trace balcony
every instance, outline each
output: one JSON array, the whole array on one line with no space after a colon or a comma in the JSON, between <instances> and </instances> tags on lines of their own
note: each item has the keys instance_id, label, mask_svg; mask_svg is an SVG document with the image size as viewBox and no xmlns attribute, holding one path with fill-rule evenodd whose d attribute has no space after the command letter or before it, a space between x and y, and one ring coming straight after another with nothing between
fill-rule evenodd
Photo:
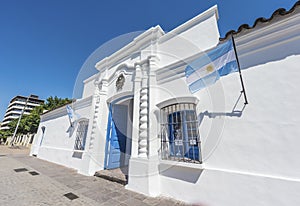
<instances>
[{"instance_id":1,"label":"balcony","mask_svg":"<svg viewBox=\"0 0 300 206\"><path fill-rule=\"evenodd\" d=\"M7 126L4 127L2 124L0 127L0 130L6 130L10 128Z\"/></svg>"},{"instance_id":2,"label":"balcony","mask_svg":"<svg viewBox=\"0 0 300 206\"><path fill-rule=\"evenodd\" d=\"M11 121L11 120L19 118L19 116L8 116L4 118L2 124L2 125L7 121Z\"/></svg>"}]
</instances>

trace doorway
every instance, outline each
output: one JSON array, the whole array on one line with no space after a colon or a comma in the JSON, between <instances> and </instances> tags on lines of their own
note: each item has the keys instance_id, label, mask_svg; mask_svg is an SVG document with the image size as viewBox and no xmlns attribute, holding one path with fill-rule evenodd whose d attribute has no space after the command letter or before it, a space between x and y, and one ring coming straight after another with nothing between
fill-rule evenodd
<instances>
[{"instance_id":1,"label":"doorway","mask_svg":"<svg viewBox=\"0 0 300 206\"><path fill-rule=\"evenodd\" d=\"M105 163L105 169L123 168L128 166L131 153L131 138L132 130L133 98L127 99L115 101L109 104L109 110L107 130L106 144Z\"/></svg>"}]
</instances>

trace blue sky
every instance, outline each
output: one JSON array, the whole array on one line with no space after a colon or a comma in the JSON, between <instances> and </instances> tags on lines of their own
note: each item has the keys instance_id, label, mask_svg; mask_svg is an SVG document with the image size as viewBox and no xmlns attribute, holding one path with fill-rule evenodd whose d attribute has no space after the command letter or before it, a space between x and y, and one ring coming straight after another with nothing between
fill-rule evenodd
<instances>
[{"instance_id":1,"label":"blue sky","mask_svg":"<svg viewBox=\"0 0 300 206\"><path fill-rule=\"evenodd\" d=\"M276 9L281 8L290 9L297 0L255 0L249 1L225 0L147 0L112 0L106 1L92 0L0 0L0 104L0 122L11 98L17 95L24 95L35 94L44 99L50 96L67 97L72 98L73 88L77 75L86 59L100 46L111 39L126 33L144 30L159 24L165 31L169 31L214 5L217 4L220 18L218 22L221 37L225 36L226 32L232 29L236 30L240 25L246 23L252 26L256 18L261 17L269 18Z\"/></svg>"}]
</instances>

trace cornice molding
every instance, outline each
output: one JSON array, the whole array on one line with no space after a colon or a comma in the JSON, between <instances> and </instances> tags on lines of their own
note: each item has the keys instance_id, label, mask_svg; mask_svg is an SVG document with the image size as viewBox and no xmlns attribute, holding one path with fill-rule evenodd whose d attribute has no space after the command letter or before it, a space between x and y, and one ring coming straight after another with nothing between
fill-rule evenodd
<instances>
[{"instance_id":1,"label":"cornice molding","mask_svg":"<svg viewBox=\"0 0 300 206\"><path fill-rule=\"evenodd\" d=\"M276 22L274 22L265 26L262 25L261 27L254 29L252 30L254 31L247 33L238 35L234 38L241 42L247 42L252 39L256 39L263 36L270 35L276 36L277 34L278 33L283 31L286 33L290 33L293 31L289 31L290 27L297 26L299 26L300 18L300 13L297 14Z\"/></svg>"},{"instance_id":2,"label":"cornice molding","mask_svg":"<svg viewBox=\"0 0 300 206\"><path fill-rule=\"evenodd\" d=\"M85 84L96 79L98 76L99 78L100 73L99 72L95 74L84 80L83 83Z\"/></svg>"},{"instance_id":3,"label":"cornice molding","mask_svg":"<svg viewBox=\"0 0 300 206\"><path fill-rule=\"evenodd\" d=\"M257 28L251 32L247 34L239 34L235 39L237 49L239 57L243 57L252 54L256 52L265 50L294 41L298 40L300 37L300 29L299 25L300 21L300 13L290 17L261 28Z\"/></svg>"},{"instance_id":4,"label":"cornice molding","mask_svg":"<svg viewBox=\"0 0 300 206\"><path fill-rule=\"evenodd\" d=\"M164 35L164 32L159 25L156 26L151 28L146 31L138 36L131 42L119 50L114 53L110 56L105 58L99 62L95 65L96 69L100 71L111 67L113 63L114 65L121 60L127 57L136 52L140 52L140 50L149 46L153 43L157 41L160 37Z\"/></svg>"},{"instance_id":5,"label":"cornice molding","mask_svg":"<svg viewBox=\"0 0 300 206\"><path fill-rule=\"evenodd\" d=\"M43 122L52 119L67 115L66 104L65 106L58 108L54 110L48 112L42 115L41 116L41 122ZM93 96L91 96L84 99L79 100L71 104L68 105L70 105L77 109L77 110L80 109L90 106L92 103Z\"/></svg>"}]
</instances>

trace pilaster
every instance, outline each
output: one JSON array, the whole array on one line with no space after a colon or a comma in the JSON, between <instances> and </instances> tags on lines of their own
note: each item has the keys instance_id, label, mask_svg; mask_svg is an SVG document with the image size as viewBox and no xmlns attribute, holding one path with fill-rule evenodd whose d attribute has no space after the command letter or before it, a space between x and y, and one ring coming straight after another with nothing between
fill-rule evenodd
<instances>
[{"instance_id":1,"label":"pilaster","mask_svg":"<svg viewBox=\"0 0 300 206\"><path fill-rule=\"evenodd\" d=\"M102 170L104 167L105 148L106 138L106 127L100 126L108 124L107 123L108 108L106 103L107 97L108 84L107 79L103 78L100 82L98 81L95 82L95 91L93 101L91 108L91 116L93 117L91 123L90 121L89 130L90 138L86 138L90 140L86 142L86 151L83 157L83 162L82 167L80 173L89 175L93 175L98 170Z\"/></svg>"},{"instance_id":2,"label":"pilaster","mask_svg":"<svg viewBox=\"0 0 300 206\"><path fill-rule=\"evenodd\" d=\"M148 156L148 146L149 128L148 119L149 121L148 98L148 90L149 92L148 83L148 69L147 65L143 65L142 74L142 82L140 93L140 108L139 123L140 121L139 128L139 142L138 157L143 158L147 158Z\"/></svg>"},{"instance_id":3,"label":"pilaster","mask_svg":"<svg viewBox=\"0 0 300 206\"><path fill-rule=\"evenodd\" d=\"M135 108L139 113L139 133L138 152L138 156L131 156L129 166L129 177L128 184L126 187L127 189L142 193L147 195L154 196L158 196L160 193L160 178L158 169L159 165L158 152L159 147L158 143L157 134L157 121L155 115L156 105L155 107L156 99L155 89L156 87L156 81L155 72L157 68L157 59L151 56L148 60L144 62L142 69L141 84L140 94L139 101L140 99L139 109Z\"/></svg>"},{"instance_id":4,"label":"pilaster","mask_svg":"<svg viewBox=\"0 0 300 206\"><path fill-rule=\"evenodd\" d=\"M159 58L155 55L153 55L149 57L149 66L148 89L149 103L148 101L149 118L148 122L149 126L149 130L148 143L149 141L148 148L148 152L149 158L154 156L158 158L158 152L160 145L160 140L157 138L159 137L158 132L158 119L157 115L159 114L159 110L156 106L157 102L157 97L156 93L158 88L157 87L156 76L156 72L159 67L158 66Z\"/></svg>"},{"instance_id":5,"label":"pilaster","mask_svg":"<svg viewBox=\"0 0 300 206\"><path fill-rule=\"evenodd\" d=\"M139 143L138 145L139 139L139 128L140 120L139 122L140 116L140 96L141 84L142 78L141 69L140 65L137 64L135 67L134 86L134 95L133 112L132 139L131 157L138 157L138 153Z\"/></svg>"}]
</instances>

